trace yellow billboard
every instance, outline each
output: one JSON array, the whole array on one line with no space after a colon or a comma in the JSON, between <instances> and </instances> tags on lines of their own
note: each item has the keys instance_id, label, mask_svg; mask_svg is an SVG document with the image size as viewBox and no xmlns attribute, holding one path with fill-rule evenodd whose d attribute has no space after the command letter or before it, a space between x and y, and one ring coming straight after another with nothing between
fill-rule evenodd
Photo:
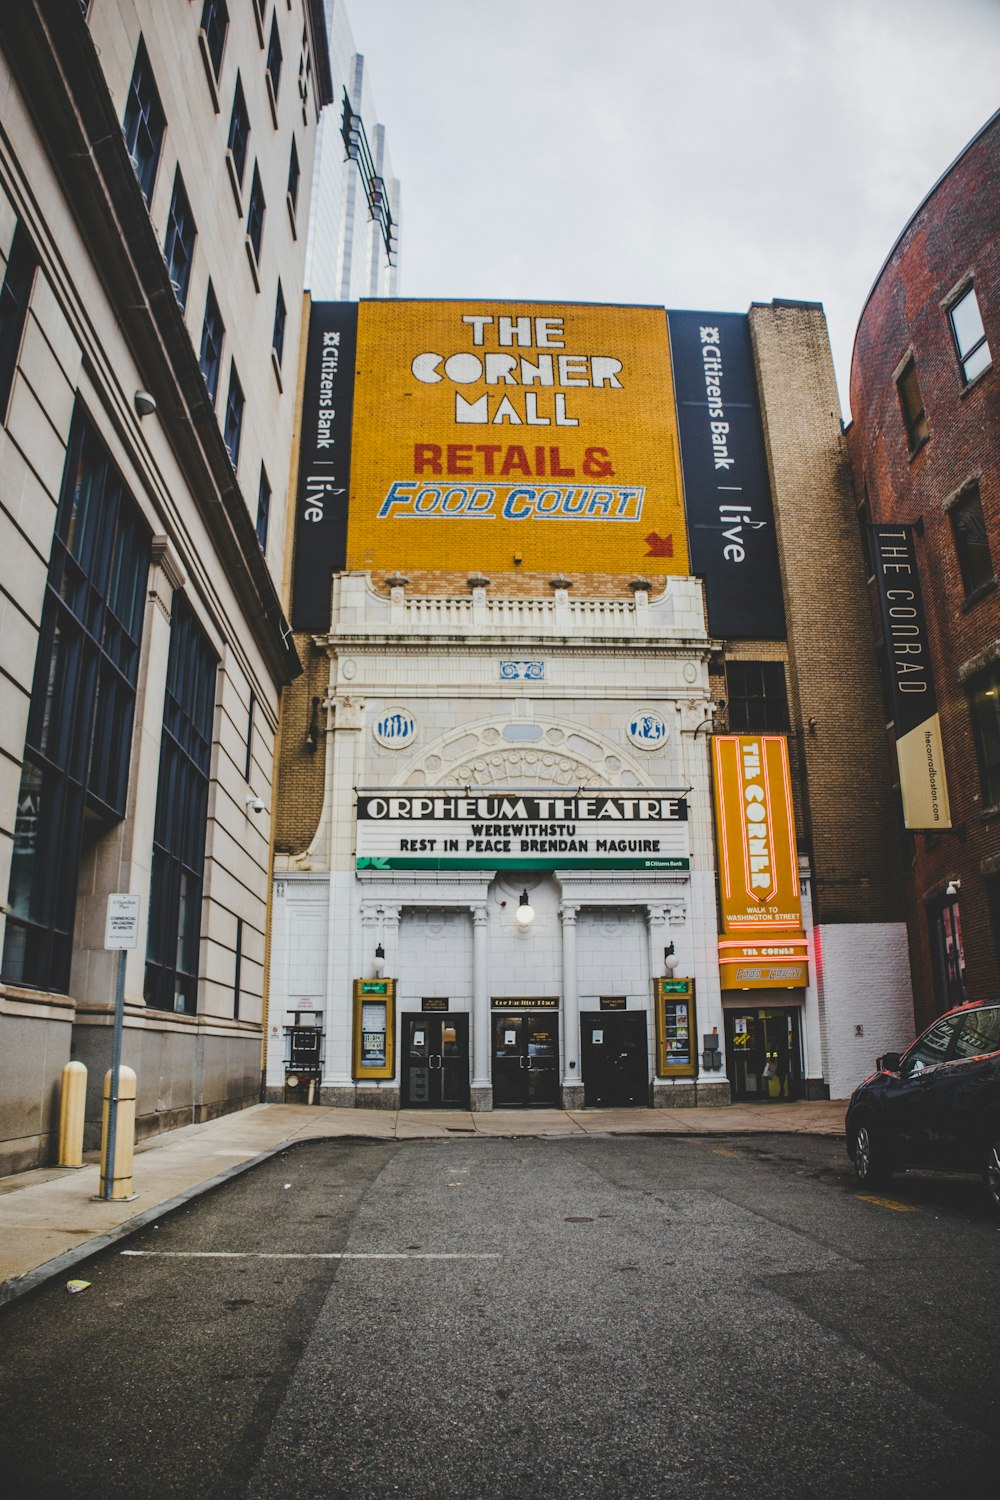
<instances>
[{"instance_id":1,"label":"yellow billboard","mask_svg":"<svg viewBox=\"0 0 1000 1500\"><path fill-rule=\"evenodd\" d=\"M689 571L666 315L662 308L536 303L384 300L361 302L358 311L347 554L348 569L625 573L652 578Z\"/></svg>"}]
</instances>

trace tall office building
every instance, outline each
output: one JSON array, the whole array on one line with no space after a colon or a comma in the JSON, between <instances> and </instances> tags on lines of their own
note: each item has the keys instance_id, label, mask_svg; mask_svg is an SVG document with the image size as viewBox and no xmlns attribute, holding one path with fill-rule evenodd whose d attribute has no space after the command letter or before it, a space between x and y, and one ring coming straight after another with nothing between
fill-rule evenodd
<instances>
[{"instance_id":1,"label":"tall office building","mask_svg":"<svg viewBox=\"0 0 1000 1500\"><path fill-rule=\"evenodd\" d=\"M280 690L301 668L280 603L311 173L320 111L333 98L328 48L319 0L203 0L165 5L154 0L21 0L0 8L0 82L5 108L0 150L0 934L0 1172L45 1161L55 1124L61 1066L72 1057L88 1064L90 1140L96 1133L102 1075L109 1063L116 957L106 946L108 895L127 892L140 899L139 945L126 956L124 1061L137 1071L139 1133L208 1117L258 1098L273 749Z\"/></svg>"},{"instance_id":2,"label":"tall office building","mask_svg":"<svg viewBox=\"0 0 1000 1500\"><path fill-rule=\"evenodd\" d=\"M314 300L356 300L362 297L392 297L397 294L400 221L400 184L392 174L385 127L378 119L365 58L356 50L344 0L323 0L329 38L334 99L320 121L310 212L305 284Z\"/></svg>"}]
</instances>

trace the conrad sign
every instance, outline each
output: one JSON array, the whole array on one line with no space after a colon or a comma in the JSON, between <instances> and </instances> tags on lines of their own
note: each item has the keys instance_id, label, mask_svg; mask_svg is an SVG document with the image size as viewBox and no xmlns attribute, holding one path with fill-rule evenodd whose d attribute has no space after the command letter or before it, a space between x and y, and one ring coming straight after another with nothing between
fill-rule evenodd
<instances>
[{"instance_id":1,"label":"the conrad sign","mask_svg":"<svg viewBox=\"0 0 1000 1500\"><path fill-rule=\"evenodd\" d=\"M905 827L914 830L937 830L951 827L940 723L932 672L927 630L911 526L894 524L871 526L872 548L888 666Z\"/></svg>"}]
</instances>

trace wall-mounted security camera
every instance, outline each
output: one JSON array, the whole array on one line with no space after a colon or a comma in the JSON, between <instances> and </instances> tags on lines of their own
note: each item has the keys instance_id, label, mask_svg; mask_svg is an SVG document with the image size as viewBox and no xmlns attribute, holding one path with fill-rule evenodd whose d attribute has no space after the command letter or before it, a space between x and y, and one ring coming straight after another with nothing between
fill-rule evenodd
<instances>
[{"instance_id":1,"label":"wall-mounted security camera","mask_svg":"<svg viewBox=\"0 0 1000 1500\"><path fill-rule=\"evenodd\" d=\"M134 407L141 418L151 415L157 410L155 398L148 392L143 390L137 390L134 395Z\"/></svg>"},{"instance_id":2,"label":"wall-mounted security camera","mask_svg":"<svg viewBox=\"0 0 1000 1500\"><path fill-rule=\"evenodd\" d=\"M250 796L246 798L246 808L257 816L265 812L265 805L262 799L257 796Z\"/></svg>"}]
</instances>

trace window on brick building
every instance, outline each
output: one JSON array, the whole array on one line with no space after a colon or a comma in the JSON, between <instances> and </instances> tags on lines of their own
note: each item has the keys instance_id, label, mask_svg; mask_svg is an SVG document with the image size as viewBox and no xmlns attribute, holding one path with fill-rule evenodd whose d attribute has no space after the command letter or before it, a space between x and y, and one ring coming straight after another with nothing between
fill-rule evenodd
<instances>
[{"instance_id":1,"label":"window on brick building","mask_svg":"<svg viewBox=\"0 0 1000 1500\"><path fill-rule=\"evenodd\" d=\"M969 383L991 364L991 355L974 287L970 287L949 309L949 320L963 377L964 383Z\"/></svg>"},{"instance_id":2,"label":"window on brick building","mask_svg":"<svg viewBox=\"0 0 1000 1500\"><path fill-rule=\"evenodd\" d=\"M901 410L907 434L910 453L915 453L928 438L929 432L915 362L911 357L906 364L897 381L897 388Z\"/></svg>"},{"instance_id":3,"label":"window on brick building","mask_svg":"<svg viewBox=\"0 0 1000 1500\"><path fill-rule=\"evenodd\" d=\"M972 679L967 687L971 719L978 758L983 806L990 807L1000 804L1000 666L994 665L990 670Z\"/></svg>"},{"instance_id":4,"label":"window on brick building","mask_svg":"<svg viewBox=\"0 0 1000 1500\"><path fill-rule=\"evenodd\" d=\"M951 521L966 599L971 599L995 583L995 573L990 551L978 485L971 487L951 509Z\"/></svg>"},{"instance_id":5,"label":"window on brick building","mask_svg":"<svg viewBox=\"0 0 1000 1500\"><path fill-rule=\"evenodd\" d=\"M789 727L788 706L784 666L782 662L730 661L726 664L729 727L733 733L787 732Z\"/></svg>"},{"instance_id":6,"label":"window on brick building","mask_svg":"<svg viewBox=\"0 0 1000 1500\"><path fill-rule=\"evenodd\" d=\"M958 901L955 897L946 897L929 909L929 923L934 984L938 1010L943 1011L966 1000L964 952Z\"/></svg>"}]
</instances>

